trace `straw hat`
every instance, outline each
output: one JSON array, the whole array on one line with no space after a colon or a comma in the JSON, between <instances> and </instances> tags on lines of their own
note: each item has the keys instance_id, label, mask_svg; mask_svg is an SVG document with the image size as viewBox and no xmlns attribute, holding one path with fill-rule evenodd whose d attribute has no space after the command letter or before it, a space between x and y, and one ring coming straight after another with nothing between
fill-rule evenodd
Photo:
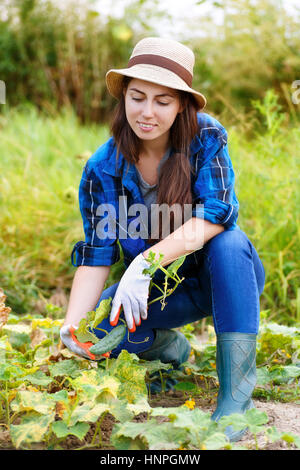
<instances>
[{"instance_id":1,"label":"straw hat","mask_svg":"<svg viewBox=\"0 0 300 470\"><path fill-rule=\"evenodd\" d=\"M188 92L194 96L199 106L199 110L204 108L206 104L206 98L200 93L192 88L193 72L195 57L191 49L175 40L151 37L143 39L136 44L131 55L127 68L121 69L112 69L107 72L106 77L106 84L111 95L118 99L120 98L122 91L122 87L123 77L126 76L143 80L171 88Z\"/></svg>"}]
</instances>

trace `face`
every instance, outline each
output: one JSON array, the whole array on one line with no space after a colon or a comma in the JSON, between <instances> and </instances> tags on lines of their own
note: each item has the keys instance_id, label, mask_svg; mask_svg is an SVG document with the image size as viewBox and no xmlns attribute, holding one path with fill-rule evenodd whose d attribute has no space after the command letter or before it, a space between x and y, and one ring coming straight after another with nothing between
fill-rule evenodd
<instances>
[{"instance_id":1,"label":"face","mask_svg":"<svg viewBox=\"0 0 300 470\"><path fill-rule=\"evenodd\" d=\"M176 90L137 79L131 79L125 92L125 109L128 122L132 129L138 137L144 141L155 141L164 145L168 142L170 129L179 111L181 111L179 94Z\"/></svg>"}]
</instances>

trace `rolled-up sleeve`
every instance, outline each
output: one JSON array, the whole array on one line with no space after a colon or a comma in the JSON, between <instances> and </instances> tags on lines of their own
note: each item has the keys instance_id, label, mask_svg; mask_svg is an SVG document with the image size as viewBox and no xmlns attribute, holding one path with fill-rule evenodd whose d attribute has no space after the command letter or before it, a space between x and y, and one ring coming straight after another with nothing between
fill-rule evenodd
<instances>
[{"instance_id":1,"label":"rolled-up sleeve","mask_svg":"<svg viewBox=\"0 0 300 470\"><path fill-rule=\"evenodd\" d=\"M74 246L71 255L71 261L72 265L77 267L82 265L91 266L110 266L120 260L120 251L116 236L112 235L108 237L103 230L99 230L99 224L103 218L102 212L98 209L107 205L103 188L100 180L96 176L93 170L89 171L87 164L83 171L79 187L79 205L83 223L83 227L85 235L85 241L79 241Z\"/></svg>"},{"instance_id":2,"label":"rolled-up sleeve","mask_svg":"<svg viewBox=\"0 0 300 470\"><path fill-rule=\"evenodd\" d=\"M203 218L213 223L222 225L227 229L233 229L236 225L236 221L238 217L239 204L234 191L235 176L228 150L227 135L226 129L222 128L214 131L213 136L210 134L203 151L200 156L196 159L196 177L193 190L196 204L192 212L192 216Z\"/></svg>"}]
</instances>

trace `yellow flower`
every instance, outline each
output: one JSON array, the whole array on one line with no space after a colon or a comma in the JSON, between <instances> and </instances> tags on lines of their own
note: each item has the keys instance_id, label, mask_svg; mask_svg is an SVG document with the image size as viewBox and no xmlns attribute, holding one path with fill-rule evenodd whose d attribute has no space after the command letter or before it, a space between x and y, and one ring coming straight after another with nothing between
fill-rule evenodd
<instances>
[{"instance_id":1,"label":"yellow flower","mask_svg":"<svg viewBox=\"0 0 300 470\"><path fill-rule=\"evenodd\" d=\"M185 370L187 375L191 375L192 372L190 368L186 368Z\"/></svg>"},{"instance_id":2,"label":"yellow flower","mask_svg":"<svg viewBox=\"0 0 300 470\"><path fill-rule=\"evenodd\" d=\"M34 329L37 327L51 328L57 326L61 327L63 323L63 319L59 319L55 320L48 317L47 318L39 319L33 319L31 325L32 329Z\"/></svg>"},{"instance_id":3,"label":"yellow flower","mask_svg":"<svg viewBox=\"0 0 300 470\"><path fill-rule=\"evenodd\" d=\"M210 363L210 366L215 369L216 369L216 364L214 363Z\"/></svg>"},{"instance_id":4,"label":"yellow flower","mask_svg":"<svg viewBox=\"0 0 300 470\"><path fill-rule=\"evenodd\" d=\"M188 400L184 403L184 407L185 406L190 409L194 409L195 405L195 403L194 399L190 399Z\"/></svg>"},{"instance_id":5,"label":"yellow flower","mask_svg":"<svg viewBox=\"0 0 300 470\"><path fill-rule=\"evenodd\" d=\"M28 387L27 385L27 390L28 390L32 392L38 392L39 390L35 387L31 385L29 385Z\"/></svg>"}]
</instances>

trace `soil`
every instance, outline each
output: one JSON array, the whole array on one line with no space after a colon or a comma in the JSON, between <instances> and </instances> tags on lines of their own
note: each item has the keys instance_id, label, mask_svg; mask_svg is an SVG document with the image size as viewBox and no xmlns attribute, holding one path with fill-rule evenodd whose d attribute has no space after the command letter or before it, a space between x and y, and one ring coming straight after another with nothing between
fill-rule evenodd
<instances>
[{"instance_id":1,"label":"soil","mask_svg":"<svg viewBox=\"0 0 300 470\"><path fill-rule=\"evenodd\" d=\"M265 411L269 419L267 427L275 427L277 431L290 433L300 437L300 404L294 403L286 403L254 399L253 402L258 410ZM94 445L90 445L95 432L95 424L92 424L89 431L83 441L74 436L68 436L61 444L61 448L65 450L69 450L81 448L92 450L109 450L114 449L110 441L110 436L114 425L116 421L114 417L109 414L103 419L101 426L101 446L98 447L98 436ZM295 446L289 447L288 443L282 440L272 443L266 441L264 433L258 434L257 439L257 444L250 433L246 433L242 439L238 442L239 446L252 450L258 449L263 450L300 450L295 448ZM162 394L152 396L149 400L150 407L178 407L185 403L187 396L184 392L172 390ZM216 406L216 396L212 399L205 397L194 397L195 403L195 407L199 408L205 412L213 412ZM9 432L4 425L0 425L0 450L10 450L14 449L10 437ZM148 419L146 413L142 413L134 418L135 421L142 422ZM31 449L36 450L45 449L43 443L31 444ZM207 337L201 334L200 341L207 341ZM57 390L53 389L52 394ZM162 417L162 421L166 419Z\"/></svg>"},{"instance_id":2,"label":"soil","mask_svg":"<svg viewBox=\"0 0 300 470\"><path fill-rule=\"evenodd\" d=\"M300 436L300 405L292 403L268 402L253 400L256 408L261 411L265 411L269 419L267 426L274 427L280 432L286 432ZM259 450L289 450L288 442L280 441L273 443L266 442L263 432L262 434L257 436L258 446ZM166 396L159 401L157 399L150 403L152 407L157 406L179 406L184 403L185 400L180 399L179 397L170 403L170 396L167 396L170 393L175 399L177 392L168 392ZM242 439L238 443L239 446L255 450L256 448L256 444L254 438L247 432ZM196 406L206 412L213 412L215 408L215 403L210 404L196 400Z\"/></svg>"},{"instance_id":3,"label":"soil","mask_svg":"<svg viewBox=\"0 0 300 470\"><path fill-rule=\"evenodd\" d=\"M265 402L254 400L256 408L267 413L269 419L268 426L274 426L278 431L290 433L300 436L300 405L291 403L269 402ZM179 406L183 404L186 399L181 392L171 391L162 396L151 399L148 403L153 407L164 407ZM103 422L101 427L102 431L102 443L104 449L113 449L110 443L110 435L115 421L112 416L108 415ZM263 432L262 434L257 436L258 446L259 450L290 450L289 445L284 441L280 441L273 443L266 442ZM248 432L238 443L239 446L252 450L256 450L256 444L254 439ZM215 403L209 404L200 399L195 399L197 406L206 412L213 412L215 408ZM70 440L65 448L78 447L81 443L74 437L70 436ZM141 422L147 419L146 414L141 413L134 419ZM91 428L90 434L93 435L93 428ZM85 442L90 439L87 435ZM91 450L96 448L90 448Z\"/></svg>"},{"instance_id":4,"label":"soil","mask_svg":"<svg viewBox=\"0 0 300 470\"><path fill-rule=\"evenodd\" d=\"M268 426L274 426L278 431L290 433L300 436L300 405L291 403L269 402L254 400L256 408L267 413L269 419ZM104 449L109 450L113 448L110 442L110 436L115 420L109 413L104 419L101 426L102 436L102 445L99 449L97 441L92 447L90 445L95 429L95 425L92 425L83 442L74 436L69 436L61 443L62 449L68 450L77 449L81 447L85 449L98 450ZM170 407L182 405L186 399L182 392L174 391L170 391L162 395L154 397L148 401L152 407ZM258 450L290 450L288 444L284 441L279 441L274 443L266 442L263 432L262 434L257 436L258 446ZM0 429L0 450L9 450L13 449L8 430L2 426ZM248 433L239 441L238 445L249 450L256 450L256 445L254 438ZM195 398L196 406L206 412L212 412L215 408L215 403L208 403L201 399ZM141 422L147 419L146 413L142 413L134 419ZM45 449L42 444L34 444L30 447L34 450Z\"/></svg>"}]
</instances>

